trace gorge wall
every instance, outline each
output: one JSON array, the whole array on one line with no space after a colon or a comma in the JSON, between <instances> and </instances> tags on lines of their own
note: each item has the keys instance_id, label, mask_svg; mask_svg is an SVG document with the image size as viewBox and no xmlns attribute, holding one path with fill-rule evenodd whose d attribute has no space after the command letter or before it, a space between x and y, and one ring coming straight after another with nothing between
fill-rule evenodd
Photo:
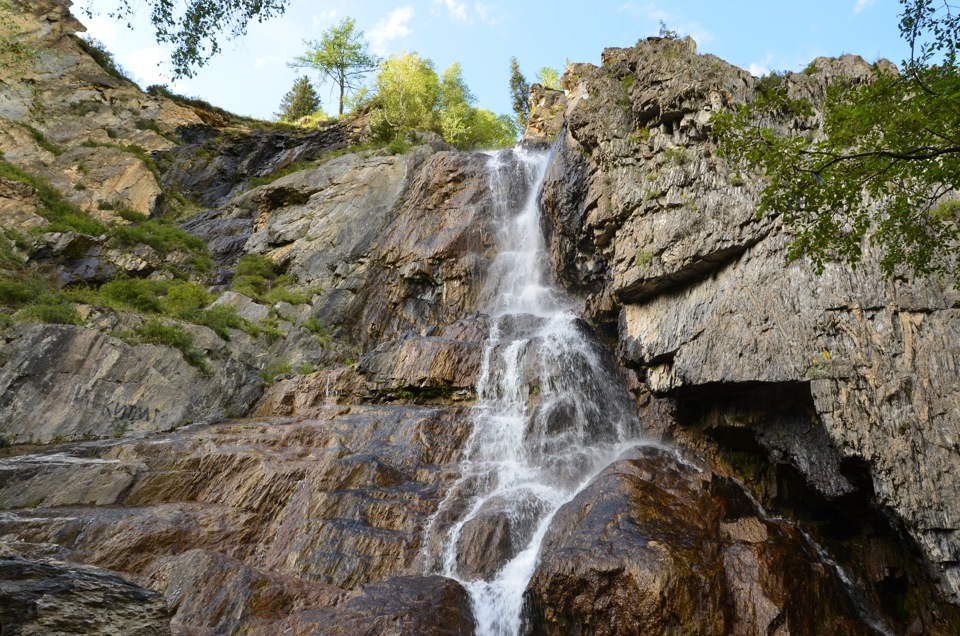
<instances>
[{"instance_id":1,"label":"gorge wall","mask_svg":"<svg viewBox=\"0 0 960 636\"><path fill-rule=\"evenodd\" d=\"M63 231L45 231L40 189L12 178L0 178L0 226L22 236L19 267L70 285L99 285L115 276L166 280L171 262L212 289L229 290L241 255L267 256L300 293L297 302L268 301L225 290L215 303L231 307L246 321L221 333L201 323L163 318L190 333L200 366L169 345L131 342L119 336L151 319L139 312L76 302L82 325L4 321L0 366L0 562L0 630L5 633L344 634L473 634L474 612L464 585L436 573L425 528L449 526L462 511L441 505L462 474L491 320L483 293L497 248L488 155L457 152L427 133L405 154L356 147L368 134L361 118L310 131L262 129L198 104L147 93L105 72L71 36L80 26L64 3L48 0L22 14L23 28L41 52L40 65L0 74L0 147L4 161L42 179L73 205L106 223L123 225L122 208L171 219L204 242L213 266L204 272L190 270L190 254ZM777 217L756 217L757 176L718 157L710 135L710 114L754 98L757 79L715 57L697 55L692 40L649 39L632 48L604 50L602 67L573 63L562 78L565 93L536 89L525 144L554 149L540 192L541 225L556 282L575 299L584 336L608 354L637 409L646 441L621 455L557 512L543 540L542 555L522 598L525 633L950 634L960 629L960 470L956 293L951 282L880 277L873 254L855 271L830 265L822 276L785 255L790 236ZM481 581L513 554L529 527L494 508L470 527L463 571ZM817 72L786 77L790 92L818 99L834 78L868 78L870 65L852 56L814 61ZM534 405L541 391L531 362L523 381ZM796 129L816 129L815 118L782 122ZM514 204L527 194L518 183L507 190Z\"/></svg>"}]
</instances>

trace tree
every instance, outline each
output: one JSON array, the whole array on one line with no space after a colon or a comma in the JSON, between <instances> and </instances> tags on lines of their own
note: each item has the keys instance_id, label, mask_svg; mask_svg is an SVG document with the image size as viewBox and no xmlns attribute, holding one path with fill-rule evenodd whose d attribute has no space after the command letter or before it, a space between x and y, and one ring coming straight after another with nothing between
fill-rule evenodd
<instances>
[{"instance_id":1,"label":"tree","mask_svg":"<svg viewBox=\"0 0 960 636\"><path fill-rule=\"evenodd\" d=\"M361 86L363 77L377 68L380 63L379 58L368 51L368 44L363 38L363 32L355 29L355 21L347 16L339 25L331 27L324 32L319 40L303 42L308 48L306 53L299 56L289 65L294 68L310 68L316 70L320 75L333 81L339 90L338 114L343 115L346 94L347 90L355 90Z\"/></svg>"},{"instance_id":2,"label":"tree","mask_svg":"<svg viewBox=\"0 0 960 636\"><path fill-rule=\"evenodd\" d=\"M440 81L439 120L441 134L447 142L459 149L486 148L500 148L514 145L518 130L509 116L498 116L490 111L473 107L476 99L467 86L463 78L460 63L454 63L442 73Z\"/></svg>"},{"instance_id":3,"label":"tree","mask_svg":"<svg viewBox=\"0 0 960 636\"><path fill-rule=\"evenodd\" d=\"M220 51L219 38L221 33L227 33L228 40L245 35L249 24L253 20L260 22L282 14L290 0L182 0L178 2L171 0L112 0L115 8L107 13L110 17L127 22L128 28L136 11L145 5L150 8L150 19L153 25L157 42L175 45L171 59L174 78L193 77L196 66L202 66ZM83 10L86 15L93 16L96 12L93 0L89 0ZM104 2L98 0L97 7L102 9Z\"/></svg>"},{"instance_id":4,"label":"tree","mask_svg":"<svg viewBox=\"0 0 960 636\"><path fill-rule=\"evenodd\" d=\"M546 88L558 90L560 87L559 74L557 70L549 67L541 67L537 74L537 82Z\"/></svg>"},{"instance_id":5,"label":"tree","mask_svg":"<svg viewBox=\"0 0 960 636\"><path fill-rule=\"evenodd\" d=\"M912 51L900 74L892 66L874 65L872 77L862 83L834 78L827 90L819 129L802 123L816 122L811 102L793 98L787 81L777 75L760 80L757 102L715 117L714 130L724 154L736 161L743 160L759 167L766 181L758 206L762 213L780 213L795 235L790 255L809 257L818 272L829 259L854 265L862 260L864 243L880 248L882 269L888 277L901 265L918 274L959 273L955 249L959 238L957 190L960 186L960 76L957 64L957 44L960 33L960 17L949 3L931 0L901 0L900 31ZM809 67L804 74L816 74L818 69Z\"/></svg>"},{"instance_id":6,"label":"tree","mask_svg":"<svg viewBox=\"0 0 960 636\"><path fill-rule=\"evenodd\" d=\"M509 84L513 110L516 115L516 120L521 130L525 128L529 114L529 84L521 72L516 57L511 57L511 61L510 65L511 71Z\"/></svg>"},{"instance_id":7,"label":"tree","mask_svg":"<svg viewBox=\"0 0 960 636\"><path fill-rule=\"evenodd\" d=\"M375 101L377 107L373 125L379 137L386 140L392 140L412 130L439 131L438 109L441 93L440 82L431 62L414 53L403 52L395 55L383 62L375 81L377 95Z\"/></svg>"},{"instance_id":8,"label":"tree","mask_svg":"<svg viewBox=\"0 0 960 636\"><path fill-rule=\"evenodd\" d=\"M291 90L284 96L280 106L279 118L285 121L295 121L301 118L312 114L320 108L320 100L310 81L306 76L301 76L294 84Z\"/></svg>"}]
</instances>

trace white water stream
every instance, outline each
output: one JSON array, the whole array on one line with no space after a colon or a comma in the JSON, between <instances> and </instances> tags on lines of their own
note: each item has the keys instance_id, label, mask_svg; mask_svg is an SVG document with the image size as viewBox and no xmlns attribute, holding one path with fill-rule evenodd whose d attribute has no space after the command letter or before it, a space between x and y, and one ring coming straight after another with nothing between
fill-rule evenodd
<instances>
[{"instance_id":1,"label":"white water stream","mask_svg":"<svg viewBox=\"0 0 960 636\"><path fill-rule=\"evenodd\" d=\"M491 326L477 385L478 402L473 411L473 428L459 480L443 503L426 534L435 533L433 563L435 571L460 581L470 593L479 635L514 635L520 631L523 593L533 573L544 537L555 512L578 493L600 469L610 463L636 434L637 424L621 381L614 374L602 350L589 340L570 308L572 303L552 284L548 259L540 231L538 194L549 159L549 154L516 149L490 155L489 165L500 251L492 264L483 298Z\"/></svg>"}]
</instances>

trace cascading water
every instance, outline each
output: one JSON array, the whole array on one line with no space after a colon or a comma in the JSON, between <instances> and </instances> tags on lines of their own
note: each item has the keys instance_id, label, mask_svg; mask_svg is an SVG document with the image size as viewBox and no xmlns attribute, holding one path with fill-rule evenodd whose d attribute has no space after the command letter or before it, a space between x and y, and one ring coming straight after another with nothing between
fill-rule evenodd
<instances>
[{"instance_id":1,"label":"cascading water","mask_svg":"<svg viewBox=\"0 0 960 636\"><path fill-rule=\"evenodd\" d=\"M477 385L478 402L473 411L473 430L458 479L427 531L427 545L435 546L432 556L435 571L460 581L470 593L479 634L511 635L520 632L523 593L533 573L543 537L556 511L619 453L638 428L626 392L600 347L591 341L585 329L572 312L569 300L551 284L549 264L540 232L538 194L550 158L547 153L516 149L491 155L489 161L499 252L491 266L482 301L492 321Z\"/></svg>"}]
</instances>

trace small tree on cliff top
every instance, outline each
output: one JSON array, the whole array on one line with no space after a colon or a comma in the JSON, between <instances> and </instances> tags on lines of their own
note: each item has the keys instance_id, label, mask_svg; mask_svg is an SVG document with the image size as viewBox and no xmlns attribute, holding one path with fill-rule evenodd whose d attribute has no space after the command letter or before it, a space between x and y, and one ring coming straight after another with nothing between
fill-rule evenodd
<instances>
[{"instance_id":1,"label":"small tree on cliff top","mask_svg":"<svg viewBox=\"0 0 960 636\"><path fill-rule=\"evenodd\" d=\"M355 21L347 16L339 25L331 27L324 32L318 41L305 41L308 51L298 57L289 65L294 68L310 68L315 70L323 77L332 80L339 91L338 114L343 115L346 92L354 90L362 86L362 78L376 68L380 62L379 58L368 51L368 44L363 38L363 32L355 29Z\"/></svg>"},{"instance_id":2,"label":"small tree on cliff top","mask_svg":"<svg viewBox=\"0 0 960 636\"><path fill-rule=\"evenodd\" d=\"M291 90L284 96L280 106L279 118L285 121L295 121L303 117L311 115L320 108L320 100L310 81L306 76L301 76L295 83Z\"/></svg>"},{"instance_id":3,"label":"small tree on cliff top","mask_svg":"<svg viewBox=\"0 0 960 636\"><path fill-rule=\"evenodd\" d=\"M510 66L511 70L509 86L512 105L513 110L516 115L516 121L521 131L526 127L529 112L529 94L530 86L520 70L516 57L511 57Z\"/></svg>"}]
</instances>

